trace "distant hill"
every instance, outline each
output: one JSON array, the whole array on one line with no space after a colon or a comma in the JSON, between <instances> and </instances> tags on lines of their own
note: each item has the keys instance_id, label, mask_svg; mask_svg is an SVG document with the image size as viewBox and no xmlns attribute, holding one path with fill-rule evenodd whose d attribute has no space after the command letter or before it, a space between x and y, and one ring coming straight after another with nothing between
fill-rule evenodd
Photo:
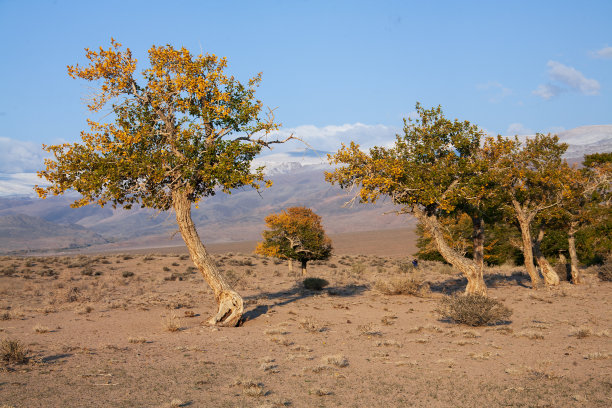
<instances>
[{"instance_id":1,"label":"distant hill","mask_svg":"<svg viewBox=\"0 0 612 408\"><path fill-rule=\"evenodd\" d=\"M58 250L63 249L71 249L107 243L109 241L96 233L78 225L72 224L57 224L38 217L34 217L22 214L0 216L0 253L25 252L46 249Z\"/></svg>"},{"instance_id":2,"label":"distant hill","mask_svg":"<svg viewBox=\"0 0 612 408\"><path fill-rule=\"evenodd\" d=\"M291 206L308 206L322 217L325 228L331 234L338 233L414 227L414 220L409 216L384 215L394 209L389 202L375 205L359 204L346 208L342 205L352 197L344 191L325 182L323 170L320 166L301 166L287 173L270 176L274 183L273 187L258 192L251 189L238 190L229 195L223 193L203 199L197 208L193 208L192 215L204 243L214 243L258 240L263 229L265 216ZM8 245L0 244L0 248L14 248L43 249L46 241L40 240L33 242L33 238L41 239L58 224L81 228L73 231L76 239L58 244L54 241L47 242L50 248L65 248L73 245L84 246L112 241L119 245L123 241L132 246L139 242L146 242L151 245L181 244L173 212L158 213L154 210L135 208L131 210L115 209L93 205L74 209L69 206L75 197L61 196L43 200L31 197L0 197L0 217L5 218L7 229L0 228L0 236ZM10 241L8 225L11 221L22 228L10 231ZM84 230L94 234L84 239ZM30 221L23 218L22 214L28 214ZM62 228L65 233L69 236L69 230ZM27 232L30 227L35 233ZM83 238L77 240L79 233Z\"/></svg>"}]
</instances>

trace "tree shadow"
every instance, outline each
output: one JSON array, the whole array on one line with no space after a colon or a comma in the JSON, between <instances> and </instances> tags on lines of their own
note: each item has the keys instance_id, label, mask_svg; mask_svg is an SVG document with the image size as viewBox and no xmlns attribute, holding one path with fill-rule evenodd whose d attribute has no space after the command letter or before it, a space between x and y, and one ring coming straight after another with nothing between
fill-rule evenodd
<instances>
[{"instance_id":1,"label":"tree shadow","mask_svg":"<svg viewBox=\"0 0 612 408\"><path fill-rule=\"evenodd\" d=\"M524 273L508 275L497 273L485 275L484 279L485 283L488 288L493 288L501 286L514 285L520 286L524 288L531 288L529 275L523 274ZM464 291L467 285L467 280L464 276L460 278L453 278L440 282L430 282L430 288L432 292L440 293L448 295L452 295Z\"/></svg>"},{"instance_id":2,"label":"tree shadow","mask_svg":"<svg viewBox=\"0 0 612 408\"><path fill-rule=\"evenodd\" d=\"M259 299L264 299L274 301L273 305L258 305L253 309L248 311L243 314L240 325L257 318L265 314L270 310L277 307L281 307L296 301L307 298L324 294L335 297L350 297L359 295L369 288L367 285L356 285L350 284L350 285L326 287L325 289L319 291L313 290L308 290L296 284L292 289L275 292L265 292L250 296L244 297L245 302L256 301Z\"/></svg>"},{"instance_id":3,"label":"tree shadow","mask_svg":"<svg viewBox=\"0 0 612 408\"><path fill-rule=\"evenodd\" d=\"M49 356L44 357L40 360L44 363L50 363L66 358L74 356L72 355L74 354L64 353L62 354L57 354Z\"/></svg>"}]
</instances>

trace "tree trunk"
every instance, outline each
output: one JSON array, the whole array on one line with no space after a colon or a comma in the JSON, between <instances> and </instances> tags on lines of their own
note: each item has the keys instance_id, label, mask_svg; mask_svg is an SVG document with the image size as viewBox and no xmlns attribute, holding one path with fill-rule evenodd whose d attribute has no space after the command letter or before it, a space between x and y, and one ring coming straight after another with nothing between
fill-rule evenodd
<instances>
[{"instance_id":1,"label":"tree trunk","mask_svg":"<svg viewBox=\"0 0 612 408\"><path fill-rule=\"evenodd\" d=\"M578 259L576 251L575 240L575 235L576 231L574 223L572 223L569 230L568 237L568 241L570 260L570 270L572 282L575 284L582 284L582 279L578 267Z\"/></svg>"},{"instance_id":2,"label":"tree trunk","mask_svg":"<svg viewBox=\"0 0 612 408\"><path fill-rule=\"evenodd\" d=\"M512 200L512 202L521 232L524 261L525 267L531 279L533 289L540 287L541 281L539 275L534 265L532 241L531 237L530 228L531 219L525 214L517 200Z\"/></svg>"},{"instance_id":3,"label":"tree trunk","mask_svg":"<svg viewBox=\"0 0 612 408\"><path fill-rule=\"evenodd\" d=\"M558 275L544 256L541 251L541 243L544 237L545 233L544 229L540 226L537 238L533 244L533 248L536 260L539 266L545 282L547 285L552 286L559 285L560 280Z\"/></svg>"},{"instance_id":4,"label":"tree trunk","mask_svg":"<svg viewBox=\"0 0 612 408\"><path fill-rule=\"evenodd\" d=\"M418 208L414 208L413 212L418 219L427 229L433 238L437 249L444 259L464 274L468 281L465 294L479 294L485 296L487 292L483 277L483 270L477 267L476 263L460 255L447 244L443 236L440 224L436 216L428 216L425 212Z\"/></svg>"},{"instance_id":5,"label":"tree trunk","mask_svg":"<svg viewBox=\"0 0 612 408\"><path fill-rule=\"evenodd\" d=\"M307 262L306 260L302 260L301 263L302 276L305 276L307 273Z\"/></svg>"},{"instance_id":6,"label":"tree trunk","mask_svg":"<svg viewBox=\"0 0 612 408\"><path fill-rule=\"evenodd\" d=\"M475 265L476 271L476 276L480 276L480 279L483 279L484 271L484 251L485 227L484 220L480 217L474 216L472 217L473 227L473 260ZM468 288L466 288L466 293L471 293L470 282L468 282Z\"/></svg>"},{"instance_id":7,"label":"tree trunk","mask_svg":"<svg viewBox=\"0 0 612 408\"><path fill-rule=\"evenodd\" d=\"M559 277L562 280L568 281L571 279L569 273L568 267L567 260L565 256L562 251L559 251L559 265L563 266L563 268L559 268L557 269L562 269L563 273L563 275Z\"/></svg>"},{"instance_id":8,"label":"tree trunk","mask_svg":"<svg viewBox=\"0 0 612 408\"><path fill-rule=\"evenodd\" d=\"M293 274L293 263L292 259L288 259L288 264L289 272L292 276Z\"/></svg>"},{"instance_id":9,"label":"tree trunk","mask_svg":"<svg viewBox=\"0 0 612 408\"><path fill-rule=\"evenodd\" d=\"M200 239L191 217L191 203L188 198L187 193L179 191L175 191L172 196L173 198L173 205L176 215L177 223L183 239L189 251L192 260L199 270L206 281L213 290L216 301L218 305L218 312L208 320L208 324L223 326L235 326L239 323L243 313L243 301L240 295L231 288L225 281Z\"/></svg>"}]
</instances>

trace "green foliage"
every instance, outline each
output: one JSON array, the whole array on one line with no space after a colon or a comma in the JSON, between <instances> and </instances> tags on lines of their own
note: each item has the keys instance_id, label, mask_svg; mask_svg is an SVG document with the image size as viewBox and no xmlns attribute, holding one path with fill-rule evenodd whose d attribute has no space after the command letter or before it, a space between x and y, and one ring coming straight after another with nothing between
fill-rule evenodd
<instances>
[{"instance_id":1,"label":"green foliage","mask_svg":"<svg viewBox=\"0 0 612 408\"><path fill-rule=\"evenodd\" d=\"M512 311L499 301L482 295L473 294L471 295L457 295L443 298L440 302L439 306L436 310L444 319L448 319L454 322L471 326L481 326L497 324L506 321L512 315Z\"/></svg>"},{"instance_id":2,"label":"green foliage","mask_svg":"<svg viewBox=\"0 0 612 408\"><path fill-rule=\"evenodd\" d=\"M277 214L271 214L264 219L269 229L262 232L263 241L257 245L255 252L259 254L282 259L290 259L305 262L313 260L326 260L332 255L332 241L327 237L321 223L321 218L310 209L305 207L291 207Z\"/></svg>"},{"instance_id":3,"label":"green foliage","mask_svg":"<svg viewBox=\"0 0 612 408\"><path fill-rule=\"evenodd\" d=\"M324 279L320 278L318 278L310 277L303 280L303 286L305 289L319 291L329 284L329 282Z\"/></svg>"}]
</instances>

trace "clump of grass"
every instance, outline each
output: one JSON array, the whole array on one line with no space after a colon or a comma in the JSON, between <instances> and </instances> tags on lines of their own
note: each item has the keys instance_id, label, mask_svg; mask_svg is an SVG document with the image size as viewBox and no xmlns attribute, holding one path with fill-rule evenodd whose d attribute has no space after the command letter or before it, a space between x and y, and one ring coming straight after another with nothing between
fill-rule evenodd
<instances>
[{"instance_id":1,"label":"clump of grass","mask_svg":"<svg viewBox=\"0 0 612 408\"><path fill-rule=\"evenodd\" d=\"M518 337L525 337L532 340L543 340L544 338L544 336L540 333L533 331L523 331L517 334Z\"/></svg>"},{"instance_id":2,"label":"clump of grass","mask_svg":"<svg viewBox=\"0 0 612 408\"><path fill-rule=\"evenodd\" d=\"M447 319L457 323L472 326L478 326L493 325L505 321L512 315L512 311L499 301L485 296L472 294L474 295L463 295L447 297L442 299L436 311L440 314L443 319Z\"/></svg>"},{"instance_id":3,"label":"clump of grass","mask_svg":"<svg viewBox=\"0 0 612 408\"><path fill-rule=\"evenodd\" d=\"M233 383L237 386L239 385L243 387L244 393L245 395L253 397L259 397L264 396L269 393L267 393L264 388L264 384L253 380L238 380Z\"/></svg>"},{"instance_id":4,"label":"clump of grass","mask_svg":"<svg viewBox=\"0 0 612 408\"><path fill-rule=\"evenodd\" d=\"M28 362L29 358L27 357L28 351L21 341L8 339L3 339L0 343L0 357L5 363L24 364Z\"/></svg>"},{"instance_id":5,"label":"clump of grass","mask_svg":"<svg viewBox=\"0 0 612 408\"><path fill-rule=\"evenodd\" d=\"M371 324L360 325L359 324L358 329L361 335L370 336L382 336L382 333L370 323Z\"/></svg>"},{"instance_id":6,"label":"clump of grass","mask_svg":"<svg viewBox=\"0 0 612 408\"><path fill-rule=\"evenodd\" d=\"M323 363L329 365L341 368L346 367L349 365L348 360L345 356L341 355L330 355L322 357L322 361Z\"/></svg>"},{"instance_id":7,"label":"clump of grass","mask_svg":"<svg viewBox=\"0 0 612 408\"><path fill-rule=\"evenodd\" d=\"M48 327L38 324L33 328L34 332L35 332L39 334L47 333L51 330Z\"/></svg>"},{"instance_id":8,"label":"clump of grass","mask_svg":"<svg viewBox=\"0 0 612 408\"><path fill-rule=\"evenodd\" d=\"M612 358L612 352L593 352L595 353L591 353L584 355L584 358L588 360L601 360L608 359Z\"/></svg>"},{"instance_id":9,"label":"clump of grass","mask_svg":"<svg viewBox=\"0 0 612 408\"><path fill-rule=\"evenodd\" d=\"M11 315L10 311L6 310L1 313L0 314L0 320L10 320L12 316Z\"/></svg>"},{"instance_id":10,"label":"clump of grass","mask_svg":"<svg viewBox=\"0 0 612 408\"><path fill-rule=\"evenodd\" d=\"M173 313L169 315L164 319L164 327L166 331L173 332L177 332L179 331L181 327L181 323L179 318Z\"/></svg>"},{"instance_id":11,"label":"clump of grass","mask_svg":"<svg viewBox=\"0 0 612 408\"><path fill-rule=\"evenodd\" d=\"M588 327L579 327L581 328L574 329L570 334L570 336L574 336L580 339L586 338L592 335L593 333L592 329Z\"/></svg>"},{"instance_id":12,"label":"clump of grass","mask_svg":"<svg viewBox=\"0 0 612 408\"><path fill-rule=\"evenodd\" d=\"M134 272L130 271L123 271L122 273L122 277L127 278L134 276Z\"/></svg>"},{"instance_id":13,"label":"clump of grass","mask_svg":"<svg viewBox=\"0 0 612 408\"><path fill-rule=\"evenodd\" d=\"M378 280L373 287L380 292L387 295L411 295L421 297L427 296L430 292L430 288L428 283L412 277L405 277L401 278L396 278L389 281Z\"/></svg>"},{"instance_id":14,"label":"clump of grass","mask_svg":"<svg viewBox=\"0 0 612 408\"><path fill-rule=\"evenodd\" d=\"M307 331L311 333L316 333L325 331L327 329L325 325L319 322L313 318L309 317L300 321L300 327L304 328Z\"/></svg>"},{"instance_id":15,"label":"clump of grass","mask_svg":"<svg viewBox=\"0 0 612 408\"><path fill-rule=\"evenodd\" d=\"M312 278L307 278L303 280L303 286L305 289L319 291L329 284L329 282L324 279L311 277Z\"/></svg>"},{"instance_id":16,"label":"clump of grass","mask_svg":"<svg viewBox=\"0 0 612 408\"><path fill-rule=\"evenodd\" d=\"M597 274L600 280L603 281L611 282L612 280L612 259L608 259L604 264L599 266L597 269Z\"/></svg>"},{"instance_id":17,"label":"clump of grass","mask_svg":"<svg viewBox=\"0 0 612 408\"><path fill-rule=\"evenodd\" d=\"M129 343L136 344L143 344L147 342L147 340L143 337L129 337L128 340Z\"/></svg>"}]
</instances>

